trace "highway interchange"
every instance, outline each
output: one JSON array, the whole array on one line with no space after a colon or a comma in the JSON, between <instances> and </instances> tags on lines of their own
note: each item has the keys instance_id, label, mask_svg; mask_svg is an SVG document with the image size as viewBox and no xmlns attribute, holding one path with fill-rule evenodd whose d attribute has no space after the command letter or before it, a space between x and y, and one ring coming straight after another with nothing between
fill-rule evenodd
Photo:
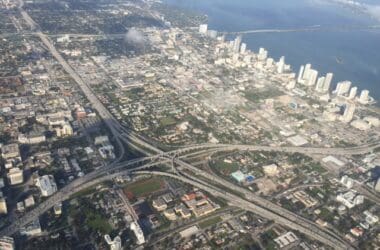
<instances>
[{"instance_id":1,"label":"highway interchange","mask_svg":"<svg viewBox=\"0 0 380 250\"><path fill-rule=\"evenodd\" d=\"M241 187L232 184L224 179L201 170L182 160L184 156L209 150L218 151L229 151L233 150L296 153L330 155L353 155L367 153L380 146L379 144L366 145L350 148L318 148L296 147L279 147L247 145L205 144L179 148L171 151L165 152L151 144L148 140L125 128L119 123L98 99L91 89L58 52L47 35L38 30L38 26L22 8L23 4L20 0L20 11L23 17L35 32L46 47L65 70L75 81L103 120L113 135L121 151L119 157L112 163L73 181L28 213L16 220L10 225L0 231L0 236L16 234L19 229L36 219L56 204L69 198L78 191L82 190L124 174L142 174L157 175L175 179L202 189L212 194L228 201L231 205L240 207L293 229L336 249L348 249L353 248L342 237L296 214L268 201ZM130 161L121 162L124 152L123 142L148 156ZM146 170L159 165L178 166L173 173Z\"/></svg>"}]
</instances>

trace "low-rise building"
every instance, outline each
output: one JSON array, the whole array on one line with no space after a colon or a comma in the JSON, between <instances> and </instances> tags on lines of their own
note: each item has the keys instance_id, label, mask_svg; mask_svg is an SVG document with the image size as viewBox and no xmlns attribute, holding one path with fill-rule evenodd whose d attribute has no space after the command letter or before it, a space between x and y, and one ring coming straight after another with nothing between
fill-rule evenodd
<instances>
[{"instance_id":1,"label":"low-rise building","mask_svg":"<svg viewBox=\"0 0 380 250\"><path fill-rule=\"evenodd\" d=\"M17 158L21 160L20 155L19 147L18 144L14 143L12 144L10 144L2 146L1 150L2 152L2 158L6 160L8 159Z\"/></svg>"},{"instance_id":2,"label":"low-rise building","mask_svg":"<svg viewBox=\"0 0 380 250\"><path fill-rule=\"evenodd\" d=\"M159 211L164 211L167 207L167 205L165 201L160 197L161 198L156 198L158 199L153 200L152 204L153 208L154 208L158 211L161 212Z\"/></svg>"},{"instance_id":3,"label":"low-rise building","mask_svg":"<svg viewBox=\"0 0 380 250\"><path fill-rule=\"evenodd\" d=\"M39 220L40 219L36 219L36 220L28 224L24 227L20 229L20 234L22 235L29 236L33 236L40 235L42 233L41 226Z\"/></svg>"},{"instance_id":4,"label":"low-rise building","mask_svg":"<svg viewBox=\"0 0 380 250\"><path fill-rule=\"evenodd\" d=\"M115 237L112 241L111 237L108 234L104 236L104 237L106 241L109 246L109 249L112 250L120 250L124 249L122 247L121 240L120 236Z\"/></svg>"},{"instance_id":5,"label":"low-rise building","mask_svg":"<svg viewBox=\"0 0 380 250\"><path fill-rule=\"evenodd\" d=\"M287 248L288 248L292 245L297 243L299 240L297 236L292 232L288 232L284 234L283 234L273 240L276 242L280 249Z\"/></svg>"},{"instance_id":6,"label":"low-rise building","mask_svg":"<svg viewBox=\"0 0 380 250\"><path fill-rule=\"evenodd\" d=\"M345 193L343 193L338 195L336 199L339 203L340 202L348 208L350 209L356 206L357 205L362 204L364 201L364 196L362 195L360 195L353 191L349 191Z\"/></svg>"},{"instance_id":7,"label":"low-rise building","mask_svg":"<svg viewBox=\"0 0 380 250\"><path fill-rule=\"evenodd\" d=\"M36 179L36 186L40 188L41 194L43 196L49 196L53 194L57 191L57 186L53 176L51 175L45 175Z\"/></svg>"},{"instance_id":8,"label":"low-rise building","mask_svg":"<svg viewBox=\"0 0 380 250\"><path fill-rule=\"evenodd\" d=\"M73 134L73 129L71 125L67 122L66 123L55 126L54 125L54 129L56 133L57 137L61 137L72 136Z\"/></svg>"},{"instance_id":9,"label":"low-rise building","mask_svg":"<svg viewBox=\"0 0 380 250\"><path fill-rule=\"evenodd\" d=\"M8 173L7 176L8 180L10 184L11 185L15 185L23 183L24 179L23 175L23 171L21 169L17 168L11 168Z\"/></svg>"},{"instance_id":10,"label":"low-rise building","mask_svg":"<svg viewBox=\"0 0 380 250\"><path fill-rule=\"evenodd\" d=\"M279 170L277 165L275 164L270 164L272 165L267 165L262 167L264 172L267 176L275 176L279 174Z\"/></svg>"},{"instance_id":11,"label":"low-rise building","mask_svg":"<svg viewBox=\"0 0 380 250\"><path fill-rule=\"evenodd\" d=\"M307 208L312 207L318 204L318 201L306 193L307 192L302 191L298 191L294 193L293 196L307 207Z\"/></svg>"},{"instance_id":12,"label":"low-rise building","mask_svg":"<svg viewBox=\"0 0 380 250\"><path fill-rule=\"evenodd\" d=\"M172 208L168 209L163 212L163 214L168 220L173 221L177 219L177 216L174 209Z\"/></svg>"},{"instance_id":13,"label":"low-rise building","mask_svg":"<svg viewBox=\"0 0 380 250\"><path fill-rule=\"evenodd\" d=\"M0 214L7 214L7 204L5 199L4 198L0 198Z\"/></svg>"},{"instance_id":14,"label":"low-rise building","mask_svg":"<svg viewBox=\"0 0 380 250\"><path fill-rule=\"evenodd\" d=\"M13 250L15 249L15 245L14 240L12 237L4 236L0 238L0 249L3 250Z\"/></svg>"},{"instance_id":15,"label":"low-rise building","mask_svg":"<svg viewBox=\"0 0 380 250\"><path fill-rule=\"evenodd\" d=\"M26 144L38 144L46 141L46 138L44 134L35 132L35 133L24 134L20 134L18 135L18 139L19 143Z\"/></svg>"}]
</instances>

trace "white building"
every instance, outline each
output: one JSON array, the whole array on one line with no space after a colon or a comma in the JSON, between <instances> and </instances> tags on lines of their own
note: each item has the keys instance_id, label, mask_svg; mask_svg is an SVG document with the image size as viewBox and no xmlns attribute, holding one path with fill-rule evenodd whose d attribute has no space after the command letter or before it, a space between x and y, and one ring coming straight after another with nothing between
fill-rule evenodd
<instances>
[{"instance_id":1,"label":"white building","mask_svg":"<svg viewBox=\"0 0 380 250\"><path fill-rule=\"evenodd\" d=\"M363 92L362 90L359 98L359 102L362 104L368 104L369 100L369 91L367 90L363 90Z\"/></svg>"},{"instance_id":2,"label":"white building","mask_svg":"<svg viewBox=\"0 0 380 250\"><path fill-rule=\"evenodd\" d=\"M6 160L8 159L15 158L19 159L21 160L19 148L18 144L15 143L11 144L5 145L1 147L2 154L2 158Z\"/></svg>"},{"instance_id":3,"label":"white building","mask_svg":"<svg viewBox=\"0 0 380 250\"><path fill-rule=\"evenodd\" d=\"M57 186L53 176L51 175L45 175L36 179L36 186L40 188L41 194L41 195L45 197L50 196L56 192L57 190Z\"/></svg>"},{"instance_id":4,"label":"white building","mask_svg":"<svg viewBox=\"0 0 380 250\"><path fill-rule=\"evenodd\" d=\"M1 197L0 200L0 214L7 214L8 210L7 212L7 204L5 199Z\"/></svg>"},{"instance_id":5,"label":"white building","mask_svg":"<svg viewBox=\"0 0 380 250\"><path fill-rule=\"evenodd\" d=\"M64 137L73 135L73 129L69 123L67 121L66 123L59 125L55 127L55 130L57 137Z\"/></svg>"},{"instance_id":6,"label":"white building","mask_svg":"<svg viewBox=\"0 0 380 250\"><path fill-rule=\"evenodd\" d=\"M46 139L45 135L41 134L34 133L30 134L20 134L18 135L18 139L19 143L26 144L38 144L43 142L47 140Z\"/></svg>"},{"instance_id":7,"label":"white building","mask_svg":"<svg viewBox=\"0 0 380 250\"><path fill-rule=\"evenodd\" d=\"M246 43L242 43L240 48L240 52L241 54L245 54L245 53L247 49L247 44Z\"/></svg>"},{"instance_id":8,"label":"white building","mask_svg":"<svg viewBox=\"0 0 380 250\"><path fill-rule=\"evenodd\" d=\"M42 232L40 223L38 217L36 220L28 224L24 227L20 229L20 233L21 235L32 236L40 235Z\"/></svg>"},{"instance_id":9,"label":"white building","mask_svg":"<svg viewBox=\"0 0 380 250\"><path fill-rule=\"evenodd\" d=\"M333 73L327 73L325 78L325 82L323 88L323 92L328 92L331 86L332 81L333 77Z\"/></svg>"},{"instance_id":10,"label":"white building","mask_svg":"<svg viewBox=\"0 0 380 250\"><path fill-rule=\"evenodd\" d=\"M23 171L21 169L17 168L11 168L8 173L7 176L8 180L11 185L15 185L23 183Z\"/></svg>"},{"instance_id":11,"label":"white building","mask_svg":"<svg viewBox=\"0 0 380 250\"><path fill-rule=\"evenodd\" d=\"M357 92L358 88L356 87L352 87L349 93L348 99L353 100L354 100L357 94Z\"/></svg>"},{"instance_id":12,"label":"white building","mask_svg":"<svg viewBox=\"0 0 380 250\"><path fill-rule=\"evenodd\" d=\"M262 48L260 48L259 51L258 56L258 60L263 61L267 59L268 55L268 51L266 49Z\"/></svg>"},{"instance_id":13,"label":"white building","mask_svg":"<svg viewBox=\"0 0 380 250\"><path fill-rule=\"evenodd\" d=\"M236 37L233 43L233 52L235 53L239 53L240 47L242 40L242 36L240 35Z\"/></svg>"},{"instance_id":14,"label":"white building","mask_svg":"<svg viewBox=\"0 0 380 250\"><path fill-rule=\"evenodd\" d=\"M278 166L274 164L270 164L272 165L267 165L262 167L265 174L269 176L275 176L279 174Z\"/></svg>"},{"instance_id":15,"label":"white building","mask_svg":"<svg viewBox=\"0 0 380 250\"><path fill-rule=\"evenodd\" d=\"M112 240L108 234L104 236L105 239L110 248L110 250L120 250L124 249L122 247L121 240L120 236L115 237L113 240Z\"/></svg>"},{"instance_id":16,"label":"white building","mask_svg":"<svg viewBox=\"0 0 380 250\"><path fill-rule=\"evenodd\" d=\"M284 72L285 66L285 58L286 57L282 56L277 64L277 73L282 74Z\"/></svg>"},{"instance_id":17,"label":"white building","mask_svg":"<svg viewBox=\"0 0 380 250\"><path fill-rule=\"evenodd\" d=\"M304 84L303 76L305 68L305 66L303 65L301 65L298 76L297 82L303 84Z\"/></svg>"},{"instance_id":18,"label":"white building","mask_svg":"<svg viewBox=\"0 0 380 250\"><path fill-rule=\"evenodd\" d=\"M14 239L12 237L4 236L0 238L0 249L3 250L14 250L15 248Z\"/></svg>"},{"instance_id":19,"label":"white building","mask_svg":"<svg viewBox=\"0 0 380 250\"><path fill-rule=\"evenodd\" d=\"M199 27L199 33L203 34L207 34L208 26L207 24L201 24Z\"/></svg>"},{"instance_id":20,"label":"white building","mask_svg":"<svg viewBox=\"0 0 380 250\"><path fill-rule=\"evenodd\" d=\"M307 79L306 85L309 86L314 86L316 83L316 81L318 77L318 71L313 69L309 70L309 77Z\"/></svg>"},{"instance_id":21,"label":"white building","mask_svg":"<svg viewBox=\"0 0 380 250\"><path fill-rule=\"evenodd\" d=\"M320 93L323 93L324 91L325 77L321 77L319 78L318 78L315 90Z\"/></svg>"},{"instance_id":22,"label":"white building","mask_svg":"<svg viewBox=\"0 0 380 250\"><path fill-rule=\"evenodd\" d=\"M342 96L348 93L351 87L351 84L353 84L349 81L342 81L343 82L339 82L337 85L335 92L337 96Z\"/></svg>"},{"instance_id":23,"label":"white building","mask_svg":"<svg viewBox=\"0 0 380 250\"><path fill-rule=\"evenodd\" d=\"M137 239L137 245L141 245L145 243L145 238L141 228L136 222L132 222L130 226L130 228L134 233Z\"/></svg>"},{"instance_id":24,"label":"white building","mask_svg":"<svg viewBox=\"0 0 380 250\"><path fill-rule=\"evenodd\" d=\"M355 111L356 107L355 104L351 103L348 103L346 106L343 116L341 118L342 121L346 123L347 123L351 122L354 116Z\"/></svg>"},{"instance_id":25,"label":"white building","mask_svg":"<svg viewBox=\"0 0 380 250\"><path fill-rule=\"evenodd\" d=\"M352 179L346 175L342 176L342 177L340 181L345 187L349 188L349 189L353 187L354 182L353 179Z\"/></svg>"},{"instance_id":26,"label":"white building","mask_svg":"<svg viewBox=\"0 0 380 250\"><path fill-rule=\"evenodd\" d=\"M278 244L278 245L280 249L289 247L290 245L299 241L298 237L292 232L288 232L284 234L283 234L273 240Z\"/></svg>"},{"instance_id":27,"label":"white building","mask_svg":"<svg viewBox=\"0 0 380 250\"><path fill-rule=\"evenodd\" d=\"M350 209L354 207L363 203L364 201L364 197L363 195L359 195L355 192L353 191L349 191L345 193L343 193L338 195L336 199L339 203L340 202L348 208Z\"/></svg>"}]
</instances>

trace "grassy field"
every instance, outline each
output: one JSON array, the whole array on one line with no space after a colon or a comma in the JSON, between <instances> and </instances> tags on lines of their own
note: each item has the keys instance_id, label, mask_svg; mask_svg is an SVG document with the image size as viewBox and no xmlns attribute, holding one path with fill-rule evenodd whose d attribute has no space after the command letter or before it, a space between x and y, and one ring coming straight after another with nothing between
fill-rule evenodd
<instances>
[{"instance_id":1,"label":"grassy field","mask_svg":"<svg viewBox=\"0 0 380 250\"><path fill-rule=\"evenodd\" d=\"M166 118L162 118L160 121L161 126L165 127L168 126L176 124L176 120L174 118L170 117L164 117Z\"/></svg>"},{"instance_id":2,"label":"grassy field","mask_svg":"<svg viewBox=\"0 0 380 250\"><path fill-rule=\"evenodd\" d=\"M239 170L239 164L237 163L227 163L223 161L220 160L212 164L212 167L217 171L222 174L226 176L229 176L231 173L236 171Z\"/></svg>"},{"instance_id":3,"label":"grassy field","mask_svg":"<svg viewBox=\"0 0 380 250\"><path fill-rule=\"evenodd\" d=\"M135 196L139 197L140 196L146 196L152 193L162 189L164 187L164 183L163 181L159 179L151 178L151 179L139 181L132 184L126 186L125 191L128 192L132 192Z\"/></svg>"},{"instance_id":4,"label":"grassy field","mask_svg":"<svg viewBox=\"0 0 380 250\"><path fill-rule=\"evenodd\" d=\"M212 226L222 221L221 217L219 216L217 216L201 222L199 223L199 227L202 229L206 228L210 226Z\"/></svg>"}]
</instances>

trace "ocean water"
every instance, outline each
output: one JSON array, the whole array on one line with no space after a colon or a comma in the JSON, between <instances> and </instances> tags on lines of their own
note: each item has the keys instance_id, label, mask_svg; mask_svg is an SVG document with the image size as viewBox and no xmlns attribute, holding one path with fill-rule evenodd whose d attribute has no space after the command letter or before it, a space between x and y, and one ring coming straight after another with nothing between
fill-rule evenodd
<instances>
[{"instance_id":1,"label":"ocean water","mask_svg":"<svg viewBox=\"0 0 380 250\"><path fill-rule=\"evenodd\" d=\"M249 49L256 51L261 47L268 49L271 57L277 59L281 56L285 56L287 61L297 73L301 64L311 63L322 75L328 72L334 72L334 83L345 80L349 80L360 89L369 89L370 93L376 100L380 101L380 26L376 30L368 27L380 25L380 0L360 0L370 10L372 15L354 9L346 5L333 3L328 0L288 0L284 1L276 0L236 0L232 1L224 0L163 0L168 4L202 13L207 15L209 28L221 31L239 31L261 29L292 29L314 27L318 27L319 31L305 32L273 33L265 33L245 34L242 40L248 44Z\"/></svg>"}]
</instances>

